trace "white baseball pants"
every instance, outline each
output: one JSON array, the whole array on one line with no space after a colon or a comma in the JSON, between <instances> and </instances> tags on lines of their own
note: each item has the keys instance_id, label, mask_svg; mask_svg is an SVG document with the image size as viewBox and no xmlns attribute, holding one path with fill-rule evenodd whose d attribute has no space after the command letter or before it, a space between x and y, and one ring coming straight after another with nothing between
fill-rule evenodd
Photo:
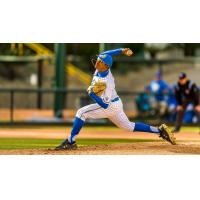
<instances>
[{"instance_id":1,"label":"white baseball pants","mask_svg":"<svg viewBox=\"0 0 200 200\"><path fill-rule=\"evenodd\" d=\"M88 119L98 119L107 118L120 128L130 131L133 131L135 126L135 123L131 122L128 118L124 112L123 107L121 100L117 100L119 101L113 102L111 103L107 109L105 109L100 106L96 103L85 106L81 108L77 111L76 116L84 121Z\"/></svg>"}]
</instances>

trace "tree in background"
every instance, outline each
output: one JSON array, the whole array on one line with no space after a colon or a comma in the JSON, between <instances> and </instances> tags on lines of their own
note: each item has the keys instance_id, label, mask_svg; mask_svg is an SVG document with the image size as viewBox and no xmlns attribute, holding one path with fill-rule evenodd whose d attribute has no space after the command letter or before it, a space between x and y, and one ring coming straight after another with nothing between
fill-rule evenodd
<instances>
[{"instance_id":1,"label":"tree in background","mask_svg":"<svg viewBox=\"0 0 200 200\"><path fill-rule=\"evenodd\" d=\"M146 43L144 47L144 50L150 54L151 59L156 59L157 54L161 52L162 51L164 51L168 44L164 43Z\"/></svg>"},{"instance_id":2,"label":"tree in background","mask_svg":"<svg viewBox=\"0 0 200 200\"><path fill-rule=\"evenodd\" d=\"M200 49L200 43L170 43L166 46L165 50L170 50L175 48L183 50L184 54L184 56L197 56L196 54L196 50L199 49Z\"/></svg>"}]
</instances>

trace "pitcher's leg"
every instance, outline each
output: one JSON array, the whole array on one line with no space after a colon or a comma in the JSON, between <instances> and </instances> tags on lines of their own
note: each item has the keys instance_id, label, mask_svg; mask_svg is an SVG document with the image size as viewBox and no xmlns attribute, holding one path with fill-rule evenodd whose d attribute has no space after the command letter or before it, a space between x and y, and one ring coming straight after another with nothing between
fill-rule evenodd
<instances>
[{"instance_id":1,"label":"pitcher's leg","mask_svg":"<svg viewBox=\"0 0 200 200\"><path fill-rule=\"evenodd\" d=\"M137 122L135 123L130 121L126 115L122 110L121 112L115 113L117 114L111 117L108 118L114 123L114 124L120 128L124 129L125 130L133 132L133 131L146 132L154 133L159 134L160 132L161 131L157 128L143 123Z\"/></svg>"},{"instance_id":2,"label":"pitcher's leg","mask_svg":"<svg viewBox=\"0 0 200 200\"><path fill-rule=\"evenodd\" d=\"M159 128L158 128L154 126L149 125L141 122L136 122L135 125L134 131L143 132L147 132L151 133L160 134L160 132Z\"/></svg>"},{"instance_id":3,"label":"pitcher's leg","mask_svg":"<svg viewBox=\"0 0 200 200\"><path fill-rule=\"evenodd\" d=\"M81 108L77 111L76 115L71 132L68 138L69 139L64 140L57 148L56 146L56 150L69 149L73 149L77 148L75 140L76 137L79 133L81 129L84 125L85 124L85 120L90 118L93 119L105 118L105 113L104 109L97 104L92 104Z\"/></svg>"},{"instance_id":4,"label":"pitcher's leg","mask_svg":"<svg viewBox=\"0 0 200 200\"><path fill-rule=\"evenodd\" d=\"M71 133L68 138L68 141L71 143L75 142L75 138L79 133L84 124L86 119L90 118L91 119L95 119L102 118L104 117L103 112L103 108L98 105L99 104L92 104L81 108L77 111L73 126Z\"/></svg>"},{"instance_id":5,"label":"pitcher's leg","mask_svg":"<svg viewBox=\"0 0 200 200\"><path fill-rule=\"evenodd\" d=\"M156 134L160 137L174 145L175 144L176 144L174 135L173 134L165 124L162 124L159 128L142 123L138 122L134 123L129 120L126 115L123 111L116 113L116 115L114 115L111 117L109 117L110 120L119 127L126 130L130 131L147 132Z\"/></svg>"},{"instance_id":6,"label":"pitcher's leg","mask_svg":"<svg viewBox=\"0 0 200 200\"><path fill-rule=\"evenodd\" d=\"M75 142L75 138L79 133L81 129L84 125L85 121L84 121L81 119L77 117L75 117L72 129L70 134L68 138L69 143L71 143Z\"/></svg>"}]
</instances>

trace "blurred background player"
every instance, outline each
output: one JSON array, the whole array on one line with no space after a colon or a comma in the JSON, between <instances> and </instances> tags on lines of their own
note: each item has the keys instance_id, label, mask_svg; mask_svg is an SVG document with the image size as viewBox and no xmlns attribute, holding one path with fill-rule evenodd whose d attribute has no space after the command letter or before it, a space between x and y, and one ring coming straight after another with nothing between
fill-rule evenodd
<instances>
[{"instance_id":1,"label":"blurred background player","mask_svg":"<svg viewBox=\"0 0 200 200\"><path fill-rule=\"evenodd\" d=\"M168 93L169 87L167 83L162 79L162 75L160 71L156 72L154 80L152 80L150 84L146 87L146 91L151 95L150 100L151 108L156 111L159 115L159 116L163 117L166 113L167 112L167 108L166 93Z\"/></svg>"},{"instance_id":2,"label":"blurred background player","mask_svg":"<svg viewBox=\"0 0 200 200\"><path fill-rule=\"evenodd\" d=\"M150 99L149 95L145 92L143 92L136 96L135 101L137 108L138 112L138 116L143 117L153 116L155 115L155 111L152 108L150 103Z\"/></svg>"},{"instance_id":3,"label":"blurred background player","mask_svg":"<svg viewBox=\"0 0 200 200\"><path fill-rule=\"evenodd\" d=\"M170 85L168 89L167 104L168 108L167 109L167 117L166 119L170 122L174 122L176 119L176 111L177 103L175 95L174 90L175 85L171 85L171 87Z\"/></svg>"},{"instance_id":4,"label":"blurred background player","mask_svg":"<svg viewBox=\"0 0 200 200\"><path fill-rule=\"evenodd\" d=\"M123 54L129 56L130 56L134 53L128 48L121 48L104 52L99 55L96 62L95 67L96 70L93 76L92 82L88 89L88 94L95 103L85 106L81 108L77 111L73 126L71 133L67 139L63 141L60 145L56 147L56 150L71 149L76 149L77 147L75 138L79 133L81 129L84 125L87 119L98 119L107 118L114 123L118 127L131 132L137 131L138 132L147 132L156 134L165 140L171 143L171 144L175 144L175 139L173 135L166 125L162 124L159 128L148 125L143 123L137 122L131 122L126 115L124 111L122 102L117 93L115 87L115 83L114 78L111 72L112 62L113 64L112 56L117 55ZM106 87L102 94L98 96L91 87L100 82L105 83Z\"/></svg>"},{"instance_id":5,"label":"blurred background player","mask_svg":"<svg viewBox=\"0 0 200 200\"><path fill-rule=\"evenodd\" d=\"M185 111L187 109L188 105L193 104L196 114L196 115L198 119L198 123L200 124L200 107L199 94L199 90L195 83L188 79L186 73L182 73L179 75L179 79L177 83L174 88L177 104L176 111L177 109L177 114L175 127L173 131L174 132L179 132L181 127Z\"/></svg>"}]
</instances>

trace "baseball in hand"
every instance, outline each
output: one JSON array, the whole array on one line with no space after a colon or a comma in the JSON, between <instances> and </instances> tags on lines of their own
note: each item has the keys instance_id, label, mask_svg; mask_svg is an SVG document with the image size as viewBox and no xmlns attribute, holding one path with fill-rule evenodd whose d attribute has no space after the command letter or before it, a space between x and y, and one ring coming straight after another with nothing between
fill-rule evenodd
<instances>
[{"instance_id":1,"label":"baseball in hand","mask_svg":"<svg viewBox=\"0 0 200 200\"><path fill-rule=\"evenodd\" d=\"M128 55L126 56L131 56L133 53L131 49L128 49L126 53Z\"/></svg>"},{"instance_id":2,"label":"baseball in hand","mask_svg":"<svg viewBox=\"0 0 200 200\"><path fill-rule=\"evenodd\" d=\"M128 55L126 56L130 56L134 53L133 52L132 50L128 48L124 48L123 50L123 54Z\"/></svg>"}]
</instances>

